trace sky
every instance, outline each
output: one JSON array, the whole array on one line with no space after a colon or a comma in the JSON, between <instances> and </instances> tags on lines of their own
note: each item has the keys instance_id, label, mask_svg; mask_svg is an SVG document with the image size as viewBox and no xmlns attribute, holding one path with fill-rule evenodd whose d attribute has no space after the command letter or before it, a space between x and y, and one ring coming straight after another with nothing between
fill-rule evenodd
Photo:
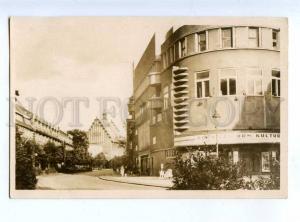
<instances>
[{"instance_id":1,"label":"sky","mask_svg":"<svg viewBox=\"0 0 300 222\"><path fill-rule=\"evenodd\" d=\"M104 109L119 128L124 128L127 115L127 101L132 94L133 66L137 64L152 37L155 33L156 41L156 54L160 54L160 46L164 41L166 33L172 26L174 30L185 24L217 25L238 23L248 25L255 24L255 18L250 18L239 21L235 18L214 19L207 17L154 17L12 17L10 21L10 58L11 88L19 90L19 100L22 104L47 121L65 130L77 128L87 131L95 117L100 118ZM275 21L256 18L267 25ZM80 102L75 110L73 106L75 100Z\"/></svg>"},{"instance_id":2,"label":"sky","mask_svg":"<svg viewBox=\"0 0 300 222\"><path fill-rule=\"evenodd\" d=\"M27 108L33 107L33 112L53 124L57 124L61 128L65 130L76 128L87 130L95 117L100 117L104 109L103 100L110 100L106 109L116 124L121 127L126 119L127 109L127 100L132 94L132 82L133 64L137 64L153 34L156 33L156 37L161 44L165 34L172 26L171 18L154 22L151 18L127 17L112 18L106 17L19 17L11 19L10 27L11 61L12 88L19 90L19 101ZM63 103L71 97L89 101L80 103L79 121L73 121L72 102ZM81 124L73 124L76 122Z\"/></svg>"}]
</instances>

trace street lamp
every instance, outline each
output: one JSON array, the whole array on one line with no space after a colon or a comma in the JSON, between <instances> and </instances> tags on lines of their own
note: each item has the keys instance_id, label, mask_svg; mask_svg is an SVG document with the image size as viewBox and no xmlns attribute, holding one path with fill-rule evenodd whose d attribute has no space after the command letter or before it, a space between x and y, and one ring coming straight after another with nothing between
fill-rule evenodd
<instances>
[{"instance_id":1,"label":"street lamp","mask_svg":"<svg viewBox=\"0 0 300 222\"><path fill-rule=\"evenodd\" d=\"M212 117L214 120L215 129L217 129L217 123L218 125L217 120L217 119L221 118L220 114L218 113L216 109L215 109L213 114ZM217 157L219 157L219 153L218 140L218 134L216 131L216 151Z\"/></svg>"}]
</instances>

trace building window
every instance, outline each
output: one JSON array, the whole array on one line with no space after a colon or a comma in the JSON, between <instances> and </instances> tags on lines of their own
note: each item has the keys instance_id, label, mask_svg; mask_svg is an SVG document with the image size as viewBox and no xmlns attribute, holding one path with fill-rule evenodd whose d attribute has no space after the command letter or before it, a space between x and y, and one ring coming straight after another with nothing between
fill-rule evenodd
<instances>
[{"instance_id":1,"label":"building window","mask_svg":"<svg viewBox=\"0 0 300 222\"><path fill-rule=\"evenodd\" d=\"M275 30L272 30L272 36L273 48L277 48L279 44L278 45L279 41L279 31Z\"/></svg>"},{"instance_id":2,"label":"building window","mask_svg":"<svg viewBox=\"0 0 300 222\"><path fill-rule=\"evenodd\" d=\"M276 161L277 159L277 155L276 151L272 151L271 153L272 159L272 161Z\"/></svg>"},{"instance_id":3,"label":"building window","mask_svg":"<svg viewBox=\"0 0 300 222\"><path fill-rule=\"evenodd\" d=\"M158 113L156 117L157 121L158 122L162 121L162 113Z\"/></svg>"},{"instance_id":4,"label":"building window","mask_svg":"<svg viewBox=\"0 0 300 222\"><path fill-rule=\"evenodd\" d=\"M173 56L174 51L173 47L170 47L169 50L169 60L170 64L174 62L174 54Z\"/></svg>"},{"instance_id":5,"label":"building window","mask_svg":"<svg viewBox=\"0 0 300 222\"><path fill-rule=\"evenodd\" d=\"M220 81L220 89L221 95L236 95L236 73L234 69L223 69L225 70L221 70Z\"/></svg>"},{"instance_id":6,"label":"building window","mask_svg":"<svg viewBox=\"0 0 300 222\"><path fill-rule=\"evenodd\" d=\"M238 151L233 151L233 155L232 160L233 158L233 163L238 163L239 159L239 155Z\"/></svg>"},{"instance_id":7,"label":"building window","mask_svg":"<svg viewBox=\"0 0 300 222\"><path fill-rule=\"evenodd\" d=\"M209 97L209 71L206 71L202 72L196 73L196 82L197 98L200 98Z\"/></svg>"},{"instance_id":8,"label":"building window","mask_svg":"<svg viewBox=\"0 0 300 222\"><path fill-rule=\"evenodd\" d=\"M176 56L176 46L174 44L172 48L173 52L173 62L175 62Z\"/></svg>"},{"instance_id":9,"label":"building window","mask_svg":"<svg viewBox=\"0 0 300 222\"><path fill-rule=\"evenodd\" d=\"M167 68L169 64L169 58L168 51L166 51L165 54L165 62Z\"/></svg>"},{"instance_id":10,"label":"building window","mask_svg":"<svg viewBox=\"0 0 300 222\"><path fill-rule=\"evenodd\" d=\"M261 154L262 168L262 172L270 172L270 153L268 152L262 152Z\"/></svg>"},{"instance_id":11,"label":"building window","mask_svg":"<svg viewBox=\"0 0 300 222\"><path fill-rule=\"evenodd\" d=\"M163 96L164 110L166 110L168 108L169 104L169 87L167 86L166 85L163 89Z\"/></svg>"},{"instance_id":12,"label":"building window","mask_svg":"<svg viewBox=\"0 0 300 222\"><path fill-rule=\"evenodd\" d=\"M152 119L152 124L155 124L156 122L156 116L153 112Z\"/></svg>"},{"instance_id":13,"label":"building window","mask_svg":"<svg viewBox=\"0 0 300 222\"><path fill-rule=\"evenodd\" d=\"M232 47L232 28L223 28L225 29L221 29L222 33L222 48L228 48Z\"/></svg>"},{"instance_id":14,"label":"building window","mask_svg":"<svg viewBox=\"0 0 300 222\"><path fill-rule=\"evenodd\" d=\"M249 47L256 48L254 47L259 47L259 29L255 27L249 27L248 37L249 39Z\"/></svg>"},{"instance_id":15,"label":"building window","mask_svg":"<svg viewBox=\"0 0 300 222\"><path fill-rule=\"evenodd\" d=\"M260 69L248 69L247 72L247 94L250 95L263 95L262 88L262 73Z\"/></svg>"},{"instance_id":16,"label":"building window","mask_svg":"<svg viewBox=\"0 0 300 222\"><path fill-rule=\"evenodd\" d=\"M175 149L170 149L165 151L166 158L170 158L175 157L177 153Z\"/></svg>"},{"instance_id":17,"label":"building window","mask_svg":"<svg viewBox=\"0 0 300 222\"><path fill-rule=\"evenodd\" d=\"M168 66L167 62L167 58L166 53L163 53L162 56L163 63L163 67L166 68Z\"/></svg>"},{"instance_id":18,"label":"building window","mask_svg":"<svg viewBox=\"0 0 300 222\"><path fill-rule=\"evenodd\" d=\"M152 144L155 145L156 143L156 137L155 135L152 139Z\"/></svg>"},{"instance_id":19,"label":"building window","mask_svg":"<svg viewBox=\"0 0 300 222\"><path fill-rule=\"evenodd\" d=\"M271 91L272 89L272 95L274 96L278 96L279 98L280 94L280 71L276 70L272 70L272 86L270 87L272 87Z\"/></svg>"},{"instance_id":20,"label":"building window","mask_svg":"<svg viewBox=\"0 0 300 222\"><path fill-rule=\"evenodd\" d=\"M206 49L206 33L205 31L203 32L198 33L198 51L205 51Z\"/></svg>"},{"instance_id":21,"label":"building window","mask_svg":"<svg viewBox=\"0 0 300 222\"><path fill-rule=\"evenodd\" d=\"M186 52L187 48L186 50L186 38L182 38L184 39L180 40L180 57L182 57L186 56L187 53Z\"/></svg>"}]
</instances>

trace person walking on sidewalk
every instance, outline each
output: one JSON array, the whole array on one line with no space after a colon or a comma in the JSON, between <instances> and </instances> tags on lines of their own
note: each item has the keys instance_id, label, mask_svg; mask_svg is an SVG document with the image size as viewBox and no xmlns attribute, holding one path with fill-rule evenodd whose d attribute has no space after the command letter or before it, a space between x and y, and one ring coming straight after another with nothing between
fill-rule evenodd
<instances>
[{"instance_id":1,"label":"person walking on sidewalk","mask_svg":"<svg viewBox=\"0 0 300 222\"><path fill-rule=\"evenodd\" d=\"M124 177L125 171L124 166L122 164L120 171L122 177Z\"/></svg>"}]
</instances>

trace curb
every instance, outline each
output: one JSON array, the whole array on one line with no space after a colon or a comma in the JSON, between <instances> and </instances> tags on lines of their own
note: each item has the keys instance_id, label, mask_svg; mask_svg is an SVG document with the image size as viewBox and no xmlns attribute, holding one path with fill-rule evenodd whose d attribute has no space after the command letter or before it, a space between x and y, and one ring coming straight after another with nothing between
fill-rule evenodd
<instances>
[{"instance_id":1,"label":"curb","mask_svg":"<svg viewBox=\"0 0 300 222\"><path fill-rule=\"evenodd\" d=\"M115 182L129 184L144 186L157 187L163 188L167 188L169 189L172 187L166 186L155 185L147 184L132 182L127 182L118 180L108 179L100 177L97 177L102 180Z\"/></svg>"}]
</instances>

